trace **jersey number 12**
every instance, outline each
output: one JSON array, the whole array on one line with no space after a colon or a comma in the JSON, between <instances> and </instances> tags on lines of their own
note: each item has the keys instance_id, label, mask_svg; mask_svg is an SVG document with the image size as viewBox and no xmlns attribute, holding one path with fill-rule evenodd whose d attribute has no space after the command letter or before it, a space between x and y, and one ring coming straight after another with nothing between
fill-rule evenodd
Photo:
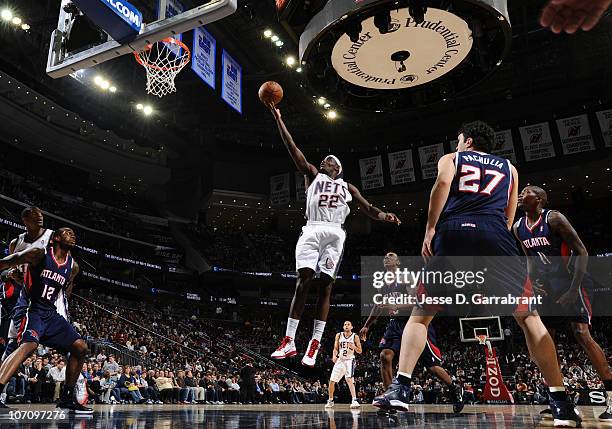
<instances>
[{"instance_id":1,"label":"jersey number 12","mask_svg":"<svg viewBox=\"0 0 612 429\"><path fill-rule=\"evenodd\" d=\"M51 298L55 289L55 287L45 285L42 293L42 297L48 300L51 300Z\"/></svg>"}]
</instances>

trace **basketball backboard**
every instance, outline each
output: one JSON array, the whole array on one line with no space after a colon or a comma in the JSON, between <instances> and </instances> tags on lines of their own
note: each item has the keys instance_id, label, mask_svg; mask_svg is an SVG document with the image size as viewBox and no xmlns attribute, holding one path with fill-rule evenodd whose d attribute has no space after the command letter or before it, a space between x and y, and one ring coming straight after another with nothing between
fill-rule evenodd
<instances>
[{"instance_id":1,"label":"basketball backboard","mask_svg":"<svg viewBox=\"0 0 612 429\"><path fill-rule=\"evenodd\" d=\"M460 340L463 342L479 342L477 335L486 335L488 341L499 341L504 340L504 335L501 323L501 320L499 316L492 316L490 317L484 317L462 318L459 319L460 325Z\"/></svg>"},{"instance_id":2,"label":"basketball backboard","mask_svg":"<svg viewBox=\"0 0 612 429\"><path fill-rule=\"evenodd\" d=\"M78 71L95 66L109 60L141 50L149 45L169 37L179 38L180 34L198 27L224 18L234 13L237 9L237 0L131 0L130 2L118 0L62 0L57 28L52 32L47 65L47 73L54 78L62 77ZM99 40L88 46L70 50L70 40L77 20L85 16L102 30ZM114 18L123 15L127 27L134 32L132 36L127 36L122 40L114 40L109 34L122 34L105 27L104 20L99 18L103 11Z\"/></svg>"}]
</instances>

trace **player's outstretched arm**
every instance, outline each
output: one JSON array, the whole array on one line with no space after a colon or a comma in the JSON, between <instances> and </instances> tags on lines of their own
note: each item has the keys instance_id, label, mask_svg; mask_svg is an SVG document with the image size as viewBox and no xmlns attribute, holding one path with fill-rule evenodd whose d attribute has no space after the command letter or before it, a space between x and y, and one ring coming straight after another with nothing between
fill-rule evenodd
<instances>
[{"instance_id":1,"label":"player's outstretched arm","mask_svg":"<svg viewBox=\"0 0 612 429\"><path fill-rule=\"evenodd\" d=\"M38 263L43 257L45 253L43 249L36 248L32 248L22 252L14 253L0 260L0 270L24 264L30 264L34 265Z\"/></svg>"},{"instance_id":2,"label":"player's outstretched arm","mask_svg":"<svg viewBox=\"0 0 612 429\"><path fill-rule=\"evenodd\" d=\"M455 164L454 166L455 153L443 155L438 162L438 174L430 195L428 214L428 218L424 240L422 248L422 255L426 257L433 256L431 246L431 242L435 234L435 229L443 209L447 201L452 183L455 173Z\"/></svg>"},{"instance_id":3,"label":"player's outstretched arm","mask_svg":"<svg viewBox=\"0 0 612 429\"><path fill-rule=\"evenodd\" d=\"M274 104L270 104L269 107L277 123L278 129L285 146L289 152L298 170L303 174L307 176L310 181L319 173L316 167L307 161L302 151L297 146L282 119L280 111Z\"/></svg>"},{"instance_id":4,"label":"player's outstretched arm","mask_svg":"<svg viewBox=\"0 0 612 429\"><path fill-rule=\"evenodd\" d=\"M563 305L568 305L573 303L578 298L579 288L586 272L588 261L588 253L586 248L568 219L564 215L557 211L551 211L548 218L548 223L552 230L561 237L576 256L574 267L573 279L570 288L557 302Z\"/></svg>"},{"instance_id":5,"label":"player's outstretched arm","mask_svg":"<svg viewBox=\"0 0 612 429\"><path fill-rule=\"evenodd\" d=\"M569 34L573 34L580 29L584 31L588 31L595 27L612 3L612 0L550 0L541 12L540 23L543 27L548 27L554 33L558 34L564 31Z\"/></svg>"},{"instance_id":6,"label":"player's outstretched arm","mask_svg":"<svg viewBox=\"0 0 612 429\"><path fill-rule=\"evenodd\" d=\"M357 203L359 208L369 217L375 220L394 223L400 226L401 222L400 219L394 213L388 212L384 212L371 204L363 197L358 188L351 184L348 184L348 189L351 194L353 198Z\"/></svg>"},{"instance_id":7,"label":"player's outstretched arm","mask_svg":"<svg viewBox=\"0 0 612 429\"><path fill-rule=\"evenodd\" d=\"M358 335L363 341L367 341L367 336L370 328L376 321L384 309L378 305L374 305L364 325L360 330Z\"/></svg>"}]
</instances>

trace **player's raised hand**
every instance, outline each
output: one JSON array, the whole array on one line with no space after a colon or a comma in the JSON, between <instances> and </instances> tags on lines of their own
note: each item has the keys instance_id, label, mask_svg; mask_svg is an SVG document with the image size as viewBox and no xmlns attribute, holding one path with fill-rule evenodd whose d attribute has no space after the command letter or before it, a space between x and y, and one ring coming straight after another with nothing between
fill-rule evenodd
<instances>
[{"instance_id":1,"label":"player's raised hand","mask_svg":"<svg viewBox=\"0 0 612 429\"><path fill-rule=\"evenodd\" d=\"M552 32L558 34L564 31L569 34L573 34L580 29L587 31L591 30L599 21L604 13L612 4L612 0L550 0L547 5L543 8L540 19L540 24L544 27L550 28Z\"/></svg>"},{"instance_id":2,"label":"player's raised hand","mask_svg":"<svg viewBox=\"0 0 612 429\"><path fill-rule=\"evenodd\" d=\"M390 213L386 213L384 219L385 222L395 223L396 225L400 225L401 223L401 222L397 215L393 213L389 212Z\"/></svg>"},{"instance_id":3,"label":"player's raised hand","mask_svg":"<svg viewBox=\"0 0 612 429\"><path fill-rule=\"evenodd\" d=\"M274 103L268 103L268 107L272 113L276 120L282 119L281 118L281 113Z\"/></svg>"},{"instance_id":4,"label":"player's raised hand","mask_svg":"<svg viewBox=\"0 0 612 429\"><path fill-rule=\"evenodd\" d=\"M369 328L365 326L361 328L358 335L362 341L366 341L367 340L367 336L369 329Z\"/></svg>"}]
</instances>

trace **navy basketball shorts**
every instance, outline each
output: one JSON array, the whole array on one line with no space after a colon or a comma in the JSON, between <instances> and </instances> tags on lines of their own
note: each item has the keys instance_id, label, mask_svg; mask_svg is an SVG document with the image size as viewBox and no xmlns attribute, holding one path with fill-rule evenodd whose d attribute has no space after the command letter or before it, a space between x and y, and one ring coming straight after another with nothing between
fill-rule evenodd
<instances>
[{"instance_id":1,"label":"navy basketball shorts","mask_svg":"<svg viewBox=\"0 0 612 429\"><path fill-rule=\"evenodd\" d=\"M54 310L45 310L29 309L19 323L17 339L20 345L25 342L35 342L50 347L65 350L69 350L72 344L81 337L70 323L63 317Z\"/></svg>"},{"instance_id":2,"label":"navy basketball shorts","mask_svg":"<svg viewBox=\"0 0 612 429\"><path fill-rule=\"evenodd\" d=\"M380 350L388 349L393 350L396 356L400 356L399 355L404 328L408 320L407 318L395 318L390 320L380 341L379 346Z\"/></svg>"},{"instance_id":3,"label":"navy basketball shorts","mask_svg":"<svg viewBox=\"0 0 612 429\"><path fill-rule=\"evenodd\" d=\"M474 216L467 218L453 218L445 221L438 226L432 245L434 256L427 264L426 271L446 274L450 272L466 281L466 273L470 273L471 282L445 281L428 282L419 286L419 294L446 299L440 299L432 305L420 306L433 312L445 311L452 315L469 316L511 315L516 311L527 311L536 310L533 305L524 306L515 301L522 297L529 297L533 295L531 289L524 260L520 255L515 239L503 219L489 216ZM479 276L484 281L475 281ZM460 298L465 300L458 304Z\"/></svg>"},{"instance_id":4,"label":"navy basketball shorts","mask_svg":"<svg viewBox=\"0 0 612 429\"><path fill-rule=\"evenodd\" d=\"M591 324L592 314L593 288L593 282L590 276L586 273L579 289L579 297L572 305L564 306L556 303L562 295L570 289L572 277L568 276L551 276L539 280L547 294L543 297L543 302L539 309L539 312L545 325L550 328L557 329L567 326L570 322Z\"/></svg>"}]
</instances>

